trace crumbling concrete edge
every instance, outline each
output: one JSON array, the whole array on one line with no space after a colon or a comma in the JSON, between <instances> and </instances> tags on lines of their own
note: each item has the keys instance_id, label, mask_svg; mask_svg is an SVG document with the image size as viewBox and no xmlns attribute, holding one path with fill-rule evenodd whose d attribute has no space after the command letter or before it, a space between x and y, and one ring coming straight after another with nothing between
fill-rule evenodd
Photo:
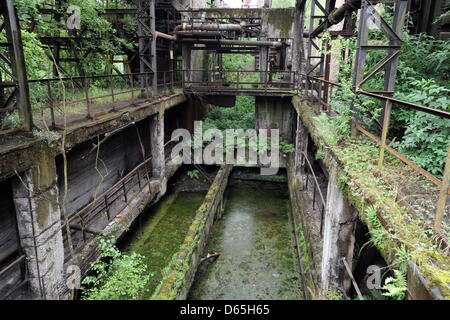
<instances>
[{"instance_id":1,"label":"crumbling concrete edge","mask_svg":"<svg viewBox=\"0 0 450 320\"><path fill-rule=\"evenodd\" d=\"M323 162L328 170L332 167L332 162L337 163L338 176L345 174L343 168L344 165L334 151L333 146L328 144L325 138L314 125L313 116L315 116L313 110L317 108L314 102L307 98L295 97L292 100L293 105L297 112L299 114L315 145L319 148L323 147L325 154ZM407 279L407 298L426 300L439 300L446 299L443 295L441 289L424 276L415 262L410 261L408 266ZM356 198L350 194L343 193L354 207L358 211L364 206L370 205L370 203L366 203L367 199ZM394 251L390 248L381 253L388 263L393 263L395 256ZM359 211L358 214L363 222L367 223L365 217ZM389 238L390 245L397 240Z\"/></svg>"},{"instance_id":2,"label":"crumbling concrete edge","mask_svg":"<svg viewBox=\"0 0 450 320\"><path fill-rule=\"evenodd\" d=\"M163 278L151 297L152 300L182 300L186 299L191 286L194 280L195 274L200 263L200 259L207 242L211 228L217 215L220 214L224 193L228 184L228 179L233 166L225 165L220 168L202 204L197 211L196 215L189 229L186 237L178 252L174 254L170 262L162 272Z\"/></svg>"},{"instance_id":3,"label":"crumbling concrete edge","mask_svg":"<svg viewBox=\"0 0 450 320\"><path fill-rule=\"evenodd\" d=\"M81 272L81 278L85 277L89 271L91 263L95 261L99 257L101 253L98 247L98 241L100 238L112 238L116 241L120 239L129 229L137 217L149 207L159 201L163 197L167 190L167 182L182 165L178 158L166 163L165 177L162 181L158 180L153 180L143 188L142 192L130 202L123 212L112 220L104 230L101 236L94 238L85 246L81 252L65 264L65 270L70 265L75 265L79 267ZM64 299L68 299L69 291L66 286L64 293L62 291L60 296Z\"/></svg>"}]
</instances>

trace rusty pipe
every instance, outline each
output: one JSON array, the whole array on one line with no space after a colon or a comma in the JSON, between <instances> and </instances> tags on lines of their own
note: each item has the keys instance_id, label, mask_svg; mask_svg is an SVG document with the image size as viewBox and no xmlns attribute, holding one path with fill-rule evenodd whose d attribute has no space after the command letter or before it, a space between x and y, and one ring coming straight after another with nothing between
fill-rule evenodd
<instances>
[{"instance_id":1,"label":"rusty pipe","mask_svg":"<svg viewBox=\"0 0 450 320\"><path fill-rule=\"evenodd\" d=\"M205 39L199 39L183 38L182 41L184 42L205 43L209 44L211 43L221 45L219 44L230 45L259 46L279 47L283 46L281 42L273 41L261 41L239 40L227 40Z\"/></svg>"},{"instance_id":2,"label":"rusty pipe","mask_svg":"<svg viewBox=\"0 0 450 320\"><path fill-rule=\"evenodd\" d=\"M312 33L308 36L312 38L316 37L324 31L331 27L333 25L340 23L344 18L347 13L351 13L361 8L361 0L348 0L339 7L335 9L328 15L327 19L312 32Z\"/></svg>"},{"instance_id":3,"label":"rusty pipe","mask_svg":"<svg viewBox=\"0 0 450 320\"><path fill-rule=\"evenodd\" d=\"M176 36L169 35L158 31L156 31L155 34L156 38L163 38L171 41L175 41L177 40Z\"/></svg>"},{"instance_id":4,"label":"rusty pipe","mask_svg":"<svg viewBox=\"0 0 450 320\"><path fill-rule=\"evenodd\" d=\"M208 23L194 23L190 24L186 23L182 23L182 24L175 27L175 32L180 31L198 30L205 31L243 31L243 29L241 25L237 24L230 24Z\"/></svg>"},{"instance_id":5,"label":"rusty pipe","mask_svg":"<svg viewBox=\"0 0 450 320\"><path fill-rule=\"evenodd\" d=\"M176 35L184 36L201 37L214 37L221 36L221 34L220 32L208 31L197 31L199 32L191 31L176 31Z\"/></svg>"}]
</instances>

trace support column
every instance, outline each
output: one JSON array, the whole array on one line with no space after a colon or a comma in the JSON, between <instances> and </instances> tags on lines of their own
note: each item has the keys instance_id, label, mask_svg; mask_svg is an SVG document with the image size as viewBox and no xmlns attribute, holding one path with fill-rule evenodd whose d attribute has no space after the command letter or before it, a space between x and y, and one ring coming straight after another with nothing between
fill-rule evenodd
<instances>
[{"instance_id":1,"label":"support column","mask_svg":"<svg viewBox=\"0 0 450 320\"><path fill-rule=\"evenodd\" d=\"M345 257L351 268L355 239L354 232L357 214L356 210L350 206L339 187L337 181L337 164L335 161L331 170L330 169L327 197L327 203L324 227L323 252L321 271L322 290L326 291L331 288L339 289L347 294L351 286L351 280L343 262Z\"/></svg>"},{"instance_id":2,"label":"support column","mask_svg":"<svg viewBox=\"0 0 450 320\"><path fill-rule=\"evenodd\" d=\"M152 178L158 180L163 181L165 177L165 161L164 138L164 109L165 108L161 107L158 114L150 118L150 135L151 141L152 163Z\"/></svg>"},{"instance_id":3,"label":"support column","mask_svg":"<svg viewBox=\"0 0 450 320\"><path fill-rule=\"evenodd\" d=\"M187 43L183 43L182 46L183 66L183 71L184 69L182 76L183 81L189 82L192 78L192 75L190 74L190 70L192 70L191 61L192 61L191 57L192 53L192 45Z\"/></svg>"},{"instance_id":4,"label":"support column","mask_svg":"<svg viewBox=\"0 0 450 320\"><path fill-rule=\"evenodd\" d=\"M27 264L30 283L30 290L33 298L52 299L59 299L61 290L64 283L64 252L61 225L61 214L58 199L59 191L57 185L57 179L54 155L48 150L43 150L36 160L38 165L12 179L13 196L16 209L19 236L22 247L27 257Z\"/></svg>"}]
</instances>

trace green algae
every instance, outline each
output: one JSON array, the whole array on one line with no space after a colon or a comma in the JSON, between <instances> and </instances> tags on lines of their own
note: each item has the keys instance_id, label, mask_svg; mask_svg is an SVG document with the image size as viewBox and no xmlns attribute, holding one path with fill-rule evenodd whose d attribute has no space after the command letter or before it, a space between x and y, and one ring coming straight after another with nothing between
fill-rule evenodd
<instances>
[{"instance_id":1,"label":"green algae","mask_svg":"<svg viewBox=\"0 0 450 320\"><path fill-rule=\"evenodd\" d=\"M302 299L300 275L296 262L292 226L289 220L289 194L285 185L256 182L245 182L230 187L226 206L223 218L213 226L211 235L204 253L218 252L221 256L214 262L205 262L200 267L188 298L195 299Z\"/></svg>"},{"instance_id":2,"label":"green algae","mask_svg":"<svg viewBox=\"0 0 450 320\"><path fill-rule=\"evenodd\" d=\"M140 222L138 227L129 234L122 244L121 249L126 252L135 252L143 255L149 272L152 276L144 291L149 294L141 299L148 299L161 280L163 276L161 272L170 261L173 255L178 251L180 246L183 242L197 210L201 204L204 197L204 193L198 192L177 192L166 196L146 214Z\"/></svg>"}]
</instances>

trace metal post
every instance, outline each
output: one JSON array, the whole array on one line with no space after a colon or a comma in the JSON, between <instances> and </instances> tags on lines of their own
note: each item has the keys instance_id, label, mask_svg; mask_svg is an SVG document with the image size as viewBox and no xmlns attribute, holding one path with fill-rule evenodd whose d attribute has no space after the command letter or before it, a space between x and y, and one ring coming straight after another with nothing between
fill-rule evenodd
<instances>
[{"instance_id":1,"label":"metal post","mask_svg":"<svg viewBox=\"0 0 450 320\"><path fill-rule=\"evenodd\" d=\"M156 52L155 19L155 0L133 0L138 10L137 18L138 22L139 52L140 66L140 71L142 74L141 83L141 87L144 88L146 82L146 78L149 74L145 72L154 72L150 73L152 86L155 94L157 93L157 66L156 61L157 57Z\"/></svg>"},{"instance_id":2,"label":"metal post","mask_svg":"<svg viewBox=\"0 0 450 320\"><path fill-rule=\"evenodd\" d=\"M127 193L125 184L124 180L122 180L122 184L124 195L124 199L127 204L128 202Z\"/></svg>"},{"instance_id":3,"label":"metal post","mask_svg":"<svg viewBox=\"0 0 450 320\"><path fill-rule=\"evenodd\" d=\"M450 184L450 145L449 143L447 154L446 162L445 166L443 179L439 197L436 207L436 211L434 225L434 229L437 233L441 229L442 217L444 213L446 203L448 195L448 191Z\"/></svg>"},{"instance_id":4,"label":"metal post","mask_svg":"<svg viewBox=\"0 0 450 320\"><path fill-rule=\"evenodd\" d=\"M385 104L384 111L384 115L382 128L382 132L380 148L379 152L380 152L379 156L378 167L381 170L383 166L386 144L387 136L389 128L391 111L392 107L392 101L389 99L387 99Z\"/></svg>"},{"instance_id":5,"label":"metal post","mask_svg":"<svg viewBox=\"0 0 450 320\"><path fill-rule=\"evenodd\" d=\"M114 88L113 79L112 75L109 75L110 85L112 101L112 109L114 112L115 108L115 103Z\"/></svg>"},{"instance_id":6,"label":"metal post","mask_svg":"<svg viewBox=\"0 0 450 320\"><path fill-rule=\"evenodd\" d=\"M54 111L54 103L52 95L51 88L50 80L47 80L47 88L49 104L51 117L51 125L52 129L55 129L56 127Z\"/></svg>"},{"instance_id":7,"label":"metal post","mask_svg":"<svg viewBox=\"0 0 450 320\"><path fill-rule=\"evenodd\" d=\"M92 118L91 115L91 105L89 97L89 78L85 78L83 82L84 86L83 85L86 99L87 114L87 118Z\"/></svg>"}]
</instances>

